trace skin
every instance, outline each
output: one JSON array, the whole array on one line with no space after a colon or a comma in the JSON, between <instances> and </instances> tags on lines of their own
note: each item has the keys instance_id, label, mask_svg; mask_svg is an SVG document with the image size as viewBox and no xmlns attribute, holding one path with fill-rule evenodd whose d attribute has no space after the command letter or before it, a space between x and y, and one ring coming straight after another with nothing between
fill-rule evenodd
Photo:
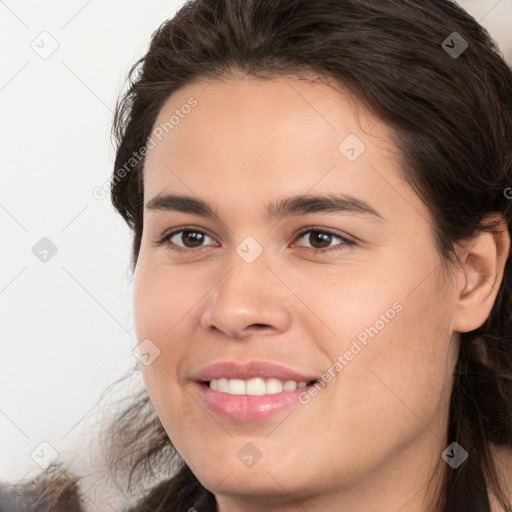
<instances>
[{"instance_id":1,"label":"skin","mask_svg":"<svg viewBox=\"0 0 512 512\"><path fill-rule=\"evenodd\" d=\"M219 217L209 218L177 212L145 210L142 241L134 281L134 317L138 342L150 338L161 354L142 371L148 393L171 441L203 485L215 494L220 512L330 510L427 512L432 499L427 483L437 463L443 471L447 464L439 457L448 444L445 435L453 371L458 355L459 333L475 329L487 319L496 297L510 243L507 231L498 237L484 232L460 251L462 263L448 280L434 245L430 210L400 176L400 162L388 128L349 95L325 85L289 78L266 81L235 75L223 81L197 82L180 89L165 103L154 126L165 121L193 95L199 104L147 154L144 171L144 203L163 192L190 195L207 201L218 209ZM402 308L307 405L298 404L268 419L251 422L236 421L217 415L205 406L191 377L200 369L216 361L272 361L306 374L323 375L360 334L398 301ZM368 202L385 220L352 213L315 213L269 221L264 216L266 203L298 194L334 192L350 194ZM180 233L171 240L187 253L154 243L165 233L187 226L206 234L198 250ZM355 161L349 161L337 148L346 135L355 133L367 148ZM235 249L249 235L264 249L260 256L249 265ZM316 246L312 233L299 235L300 228L330 229L356 242L349 246L335 236ZM236 453L250 441L262 456L251 468L241 463Z\"/></svg>"}]
</instances>

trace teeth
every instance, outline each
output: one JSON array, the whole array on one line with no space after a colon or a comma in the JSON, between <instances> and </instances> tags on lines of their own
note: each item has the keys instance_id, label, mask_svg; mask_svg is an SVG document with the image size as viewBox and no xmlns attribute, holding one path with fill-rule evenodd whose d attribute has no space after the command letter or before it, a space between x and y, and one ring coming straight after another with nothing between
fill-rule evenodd
<instances>
[{"instance_id":1,"label":"teeth","mask_svg":"<svg viewBox=\"0 0 512 512\"><path fill-rule=\"evenodd\" d=\"M289 380L287 381L285 381L283 385L283 390L286 391L293 391L293 390L297 389L298 385L297 381Z\"/></svg>"},{"instance_id":2,"label":"teeth","mask_svg":"<svg viewBox=\"0 0 512 512\"><path fill-rule=\"evenodd\" d=\"M266 385L264 380L260 378L254 378L245 382L245 393L249 395L262 395L266 393Z\"/></svg>"},{"instance_id":3,"label":"teeth","mask_svg":"<svg viewBox=\"0 0 512 512\"><path fill-rule=\"evenodd\" d=\"M259 378L254 378L247 380L219 378L221 379L212 379L208 386L213 390L234 395L260 395L280 393L284 391L292 391L297 389L306 387L307 382L299 382L291 380L284 381L274 378L270 378L266 380Z\"/></svg>"},{"instance_id":4,"label":"teeth","mask_svg":"<svg viewBox=\"0 0 512 512\"><path fill-rule=\"evenodd\" d=\"M241 395L245 394L246 390L246 386L244 381L242 380L236 379L232 379L228 381L228 393L231 394Z\"/></svg>"}]
</instances>

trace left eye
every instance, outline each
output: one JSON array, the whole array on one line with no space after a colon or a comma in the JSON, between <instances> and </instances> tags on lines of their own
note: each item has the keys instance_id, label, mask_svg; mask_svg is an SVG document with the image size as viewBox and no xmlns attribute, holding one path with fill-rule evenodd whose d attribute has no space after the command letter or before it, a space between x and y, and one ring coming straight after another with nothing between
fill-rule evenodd
<instances>
[{"instance_id":1,"label":"left eye","mask_svg":"<svg viewBox=\"0 0 512 512\"><path fill-rule=\"evenodd\" d=\"M203 232L195 229L180 229L172 232L164 236L156 242L159 245L166 245L169 249L181 251L189 249L192 250L201 248L205 238L213 239ZM297 241L309 234L308 240L313 246L309 248L315 251L320 251L325 252L326 246L322 244L330 244L334 238L339 239L342 243L335 245L333 249L342 249L348 245L352 245L354 242L340 235L328 230L310 228L298 234ZM181 240L182 244L177 243L172 239Z\"/></svg>"}]
</instances>

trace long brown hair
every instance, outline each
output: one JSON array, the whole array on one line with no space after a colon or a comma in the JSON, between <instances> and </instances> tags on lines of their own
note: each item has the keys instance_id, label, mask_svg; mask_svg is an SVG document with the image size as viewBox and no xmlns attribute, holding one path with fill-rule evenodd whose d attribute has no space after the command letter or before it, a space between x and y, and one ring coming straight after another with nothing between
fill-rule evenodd
<instances>
[{"instance_id":1,"label":"long brown hair","mask_svg":"<svg viewBox=\"0 0 512 512\"><path fill-rule=\"evenodd\" d=\"M133 232L131 271L136 267L143 227L143 151L149 140L159 111L170 95L192 81L224 78L237 71L266 80L285 75L329 77L353 93L369 109L390 126L402 159L402 175L430 208L435 219L435 245L445 263L456 262L455 245L482 230L495 231L496 225L485 224L485 216L496 211L502 214L511 233L512 213L512 73L487 31L456 4L447 0L198 0L188 2L154 32L148 51L129 71L129 89L118 101L113 129L117 151L111 185L112 203ZM512 447L512 259L508 257L499 291L489 318L476 330L461 334L460 354L455 370L447 430L448 444L456 440L470 455L457 470L443 470L442 484L432 509L440 512L489 512L489 487L506 511L511 506L498 477L496 462L490 451L492 445ZM172 467L173 472L154 485L140 499L135 510L145 511L215 510L215 496L203 487L174 449L143 387L117 416L104 436L112 472L125 470L129 474L127 490L152 475L162 475ZM49 482L44 485L57 501L59 485Z\"/></svg>"}]
</instances>

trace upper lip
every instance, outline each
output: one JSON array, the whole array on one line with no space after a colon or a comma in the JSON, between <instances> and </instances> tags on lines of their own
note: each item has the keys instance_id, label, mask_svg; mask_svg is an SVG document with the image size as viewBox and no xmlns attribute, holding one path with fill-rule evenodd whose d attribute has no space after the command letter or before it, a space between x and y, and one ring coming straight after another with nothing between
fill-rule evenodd
<instances>
[{"instance_id":1,"label":"upper lip","mask_svg":"<svg viewBox=\"0 0 512 512\"><path fill-rule=\"evenodd\" d=\"M195 380L206 382L221 378L246 380L257 377L264 378L274 378L282 380L292 380L300 382L318 381L318 377L308 374L303 374L284 366L269 362L255 361L244 363L226 361L216 363L208 366L199 371Z\"/></svg>"}]
</instances>

